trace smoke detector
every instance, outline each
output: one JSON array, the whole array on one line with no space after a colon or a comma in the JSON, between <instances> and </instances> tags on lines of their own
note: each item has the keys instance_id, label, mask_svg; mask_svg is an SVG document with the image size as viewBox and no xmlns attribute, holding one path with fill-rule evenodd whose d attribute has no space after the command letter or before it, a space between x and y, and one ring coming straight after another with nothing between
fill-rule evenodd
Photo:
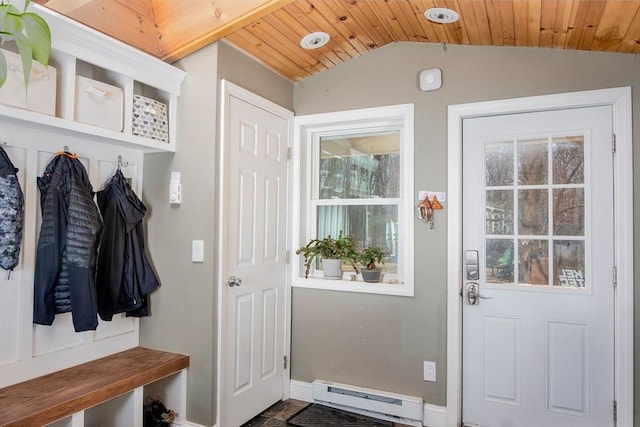
<instances>
[{"instance_id":1,"label":"smoke detector","mask_svg":"<svg viewBox=\"0 0 640 427\"><path fill-rule=\"evenodd\" d=\"M321 47L325 45L329 42L330 38L329 34L322 32L314 32L306 35L301 39L300 45L305 49L316 49Z\"/></svg>"},{"instance_id":2,"label":"smoke detector","mask_svg":"<svg viewBox=\"0 0 640 427\"><path fill-rule=\"evenodd\" d=\"M424 14L427 19L432 22L444 24L457 22L459 19L458 13L453 10L446 8L430 8L425 11Z\"/></svg>"}]
</instances>

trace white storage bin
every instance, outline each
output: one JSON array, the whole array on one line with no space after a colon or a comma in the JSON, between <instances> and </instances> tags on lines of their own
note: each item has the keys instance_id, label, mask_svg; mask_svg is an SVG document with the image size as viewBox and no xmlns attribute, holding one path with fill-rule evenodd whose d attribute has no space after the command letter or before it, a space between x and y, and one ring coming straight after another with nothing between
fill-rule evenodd
<instances>
[{"instance_id":1,"label":"white storage bin","mask_svg":"<svg viewBox=\"0 0 640 427\"><path fill-rule=\"evenodd\" d=\"M56 101L56 84L57 72L55 68L50 66L46 68L40 63L33 61L31 74L26 94L25 91L23 69L20 55L10 51L0 49L7 61L7 78L5 83L0 89L0 103L6 105L54 116L55 115Z\"/></svg>"},{"instance_id":2,"label":"white storage bin","mask_svg":"<svg viewBox=\"0 0 640 427\"><path fill-rule=\"evenodd\" d=\"M132 134L164 142L168 142L168 129L167 106L163 103L156 100L138 95L134 95L133 111Z\"/></svg>"},{"instance_id":3,"label":"white storage bin","mask_svg":"<svg viewBox=\"0 0 640 427\"><path fill-rule=\"evenodd\" d=\"M123 127L123 90L117 87L81 76L76 76L75 109L75 121L115 130L122 131Z\"/></svg>"}]
</instances>

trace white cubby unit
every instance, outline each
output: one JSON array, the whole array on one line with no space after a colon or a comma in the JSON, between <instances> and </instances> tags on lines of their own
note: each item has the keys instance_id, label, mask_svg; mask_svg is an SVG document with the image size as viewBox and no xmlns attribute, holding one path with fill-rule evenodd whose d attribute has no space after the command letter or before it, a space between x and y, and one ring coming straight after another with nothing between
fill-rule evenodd
<instances>
[{"instance_id":1,"label":"white cubby unit","mask_svg":"<svg viewBox=\"0 0 640 427\"><path fill-rule=\"evenodd\" d=\"M52 50L50 63L57 71L56 114L52 116L2 104L0 91L0 124L8 121L22 122L26 125L47 129L62 134L86 135L104 142L135 147L143 152L176 151L177 102L182 82L186 76L184 72L147 54L80 24L42 6L31 4L31 8L46 20L52 31ZM114 86L122 90L123 125L121 131L77 121L76 100L79 95L76 89L76 76L83 77ZM168 143L132 134L134 95L144 95L167 105L169 139ZM21 9L21 3L16 0L15 5Z\"/></svg>"},{"instance_id":2,"label":"white cubby unit","mask_svg":"<svg viewBox=\"0 0 640 427\"><path fill-rule=\"evenodd\" d=\"M169 64L69 19L43 6L31 3L29 8L44 18L50 27L52 35L52 50L50 64L57 70L55 114L51 115L4 105L0 88L0 144L19 171L18 178L24 194L24 225L19 265L9 275L2 270L0 276L0 389L23 384L31 380L139 347L139 322L137 318L118 314L109 322L99 320L97 330L75 333L70 313L57 314L52 326L33 325L34 278L36 253L41 222L40 193L36 181L54 156L65 148L77 155L87 170L94 191L101 190L120 165L141 200L144 154L152 152L175 152L180 143L176 139L178 97L186 73ZM139 384L125 393L73 414L68 414L49 425L59 427L142 425L142 406L146 397L156 395L167 399L167 406L182 412L180 421L185 422L186 369L182 369L157 383ZM99 85L110 85L122 98L121 125L104 126L77 121L77 80L90 79ZM132 134L134 95L141 95L164 103L167 107L168 141L161 141ZM23 3L17 0L11 3L22 10ZM105 93L98 87L94 93L100 97ZM7 43L2 49L16 50Z\"/></svg>"}]
</instances>

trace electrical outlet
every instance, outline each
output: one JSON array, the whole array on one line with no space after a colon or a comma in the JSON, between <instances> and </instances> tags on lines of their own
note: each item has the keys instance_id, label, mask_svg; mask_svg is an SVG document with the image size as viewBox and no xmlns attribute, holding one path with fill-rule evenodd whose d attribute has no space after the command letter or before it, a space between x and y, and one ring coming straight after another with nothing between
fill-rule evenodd
<instances>
[{"instance_id":1,"label":"electrical outlet","mask_svg":"<svg viewBox=\"0 0 640 427\"><path fill-rule=\"evenodd\" d=\"M434 362L428 361L424 361L424 379L425 381L429 381L436 382L436 363Z\"/></svg>"}]
</instances>

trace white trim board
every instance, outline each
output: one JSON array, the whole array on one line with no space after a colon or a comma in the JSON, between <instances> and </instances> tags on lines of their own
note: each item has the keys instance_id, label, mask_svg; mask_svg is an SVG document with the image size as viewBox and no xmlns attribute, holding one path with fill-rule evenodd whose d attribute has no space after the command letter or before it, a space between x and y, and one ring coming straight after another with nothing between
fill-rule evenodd
<instances>
[{"instance_id":1,"label":"white trim board","mask_svg":"<svg viewBox=\"0 0 640 427\"><path fill-rule=\"evenodd\" d=\"M462 123L465 118L536 111L610 105L613 111L613 129L616 139L616 152L614 167L615 219L615 263L617 267L617 285L615 293L615 396L617 404L617 426L631 426L633 419L633 308L634 265L633 252L633 216L632 118L631 113L631 87L617 88L455 105L448 106L448 201L447 218L448 222L447 341L447 427L457 427L461 421L462 411L461 401L462 369L461 363L462 335L462 300L460 293L463 281L462 272Z\"/></svg>"},{"instance_id":2,"label":"white trim board","mask_svg":"<svg viewBox=\"0 0 640 427\"><path fill-rule=\"evenodd\" d=\"M429 427L446 427L446 420L447 408L445 407L425 403L423 409L423 425ZM311 383L294 380L291 380L289 389L290 391L290 398L312 403L314 401L312 395L312 385Z\"/></svg>"}]
</instances>

